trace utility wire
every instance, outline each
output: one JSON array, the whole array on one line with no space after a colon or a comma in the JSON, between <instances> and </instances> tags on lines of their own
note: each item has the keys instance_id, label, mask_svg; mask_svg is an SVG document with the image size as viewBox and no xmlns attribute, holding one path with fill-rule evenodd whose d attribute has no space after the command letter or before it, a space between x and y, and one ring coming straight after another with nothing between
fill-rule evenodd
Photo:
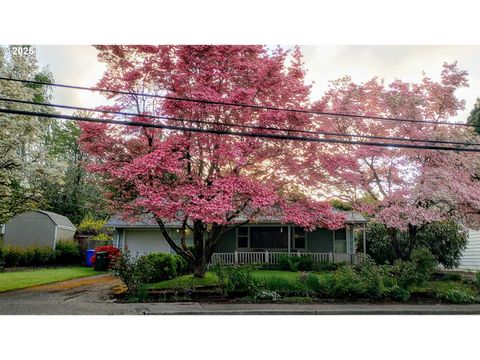
<instances>
[{"instance_id":1,"label":"utility wire","mask_svg":"<svg viewBox=\"0 0 480 360\"><path fill-rule=\"evenodd\" d=\"M266 134L247 132L238 132L227 130L212 129L192 128L187 127L161 124L150 124L138 122L95 118L70 115L66 115L37 112L0 108L0 113L41 117L98 123L111 124L126 126L131 126L147 128L154 128L192 132L204 133L220 135L227 135L243 137L249 137L297 141L358 145L382 147L404 148L417 149L440 150L462 152L475 152L480 153L480 148L470 148L424 145L418 145L398 143L383 143L377 142L357 141L334 139L316 138L300 136L295 136L275 134Z\"/></svg>"},{"instance_id":2,"label":"utility wire","mask_svg":"<svg viewBox=\"0 0 480 360\"><path fill-rule=\"evenodd\" d=\"M440 125L475 127L473 124L461 123L455 123L444 121L422 120L401 118L374 116L355 114L328 112L300 109L257 105L242 103L238 103L188 98L154 94L105 89L94 87L87 87L45 82L32 80L16 79L4 77L0 77L0 80L18 82L24 83L58 87L72 89L111 93L115 94L140 96L154 98L159 98L168 100L190 102L214 105L234 106L235 107L250 108L260 110L266 110L279 111L308 114L354 118L388 121L416 123Z\"/></svg>"},{"instance_id":3,"label":"utility wire","mask_svg":"<svg viewBox=\"0 0 480 360\"><path fill-rule=\"evenodd\" d=\"M168 120L195 123L251 129L275 131L280 131L298 133L305 133L318 135L342 137L361 138L368 139L401 141L439 144L460 145L468 146L475 145L480 146L480 143L462 142L442 140L418 139L395 137L390 137L367 135L354 134L330 132L282 128L274 128L265 126L233 124L211 121L186 119L177 117L161 116L155 115L139 114L135 113L100 109L82 107L67 105L21 100L0 97L0 101L41 106L75 110L97 112L108 114L112 114L147 118Z\"/></svg>"}]
</instances>

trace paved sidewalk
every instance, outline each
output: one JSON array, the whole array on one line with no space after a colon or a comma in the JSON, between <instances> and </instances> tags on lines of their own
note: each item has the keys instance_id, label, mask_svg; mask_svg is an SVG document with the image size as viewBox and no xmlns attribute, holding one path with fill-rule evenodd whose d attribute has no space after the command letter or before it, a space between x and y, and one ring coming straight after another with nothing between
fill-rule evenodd
<instances>
[{"instance_id":1,"label":"paved sidewalk","mask_svg":"<svg viewBox=\"0 0 480 360\"><path fill-rule=\"evenodd\" d=\"M235 304L201 303L175 303L151 304L144 304L146 315L400 315L433 315L464 314L480 314L480 304L468 305L451 305L435 304L417 305L395 304L293 304Z\"/></svg>"}]
</instances>

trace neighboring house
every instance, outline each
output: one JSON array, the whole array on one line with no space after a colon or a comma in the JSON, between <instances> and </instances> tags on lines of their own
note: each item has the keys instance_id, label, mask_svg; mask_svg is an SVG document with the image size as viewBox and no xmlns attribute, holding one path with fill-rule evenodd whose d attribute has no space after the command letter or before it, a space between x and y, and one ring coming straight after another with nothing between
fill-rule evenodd
<instances>
[{"instance_id":1,"label":"neighboring house","mask_svg":"<svg viewBox=\"0 0 480 360\"><path fill-rule=\"evenodd\" d=\"M459 269L464 270L473 270L480 271L480 231L476 231L470 230L469 235L467 246L462 255L460 262Z\"/></svg>"},{"instance_id":2,"label":"neighboring house","mask_svg":"<svg viewBox=\"0 0 480 360\"><path fill-rule=\"evenodd\" d=\"M353 228L360 225L363 229L366 220L361 214L349 211L346 215L345 228L333 231L321 228L306 232L303 228L288 224L282 224L278 218L268 218L261 222L250 223L240 227L235 227L225 232L215 246L214 253L221 254L232 254L236 252L247 253L258 253L268 251L274 253L307 253L322 254L346 258L356 253L356 241L363 243L363 234L356 240ZM162 252L166 253L173 252L161 233L158 226L153 218L146 218L134 223L129 223L117 218L111 218L105 226L114 228L114 244L121 249L130 251L131 255L140 255L155 252ZM180 222L170 222L165 224L170 235L178 244L180 240ZM187 229L187 243L192 245L192 232Z\"/></svg>"},{"instance_id":3,"label":"neighboring house","mask_svg":"<svg viewBox=\"0 0 480 360\"><path fill-rule=\"evenodd\" d=\"M57 242L61 240L73 240L76 229L69 219L64 216L48 211L36 210L15 215L10 221L5 224L4 243L6 244L24 248L29 247L48 247L55 248Z\"/></svg>"}]
</instances>

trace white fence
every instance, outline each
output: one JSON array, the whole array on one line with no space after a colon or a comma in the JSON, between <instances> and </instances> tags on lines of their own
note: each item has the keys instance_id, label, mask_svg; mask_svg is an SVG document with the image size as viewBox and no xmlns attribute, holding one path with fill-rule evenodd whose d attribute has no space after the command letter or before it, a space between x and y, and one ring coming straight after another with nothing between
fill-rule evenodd
<instances>
[{"instance_id":1,"label":"white fence","mask_svg":"<svg viewBox=\"0 0 480 360\"><path fill-rule=\"evenodd\" d=\"M261 252L242 252L236 251L232 253L214 253L212 256L212 264L220 263L227 264L246 264L259 263L274 264L278 263L281 257L288 256L288 252L271 252L267 251ZM292 252L289 256L309 257L315 262L345 262L353 264L358 264L362 255L362 254L331 253L295 252Z\"/></svg>"}]
</instances>

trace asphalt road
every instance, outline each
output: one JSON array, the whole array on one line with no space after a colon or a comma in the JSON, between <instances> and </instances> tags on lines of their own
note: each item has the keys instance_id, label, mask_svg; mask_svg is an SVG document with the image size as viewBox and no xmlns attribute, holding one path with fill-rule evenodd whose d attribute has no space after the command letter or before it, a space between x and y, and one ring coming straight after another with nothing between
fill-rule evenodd
<instances>
[{"instance_id":1,"label":"asphalt road","mask_svg":"<svg viewBox=\"0 0 480 360\"><path fill-rule=\"evenodd\" d=\"M401 304L362 304L356 303L322 304L237 304L192 302L174 303L118 303L111 298L111 287L119 282L108 275L101 275L93 277L78 279L47 285L39 286L22 290L0 293L0 314L7 315L131 315L265 315L362 315L396 315L401 314L410 315L480 314L480 304L464 305L423 304L419 305Z\"/></svg>"}]
</instances>

